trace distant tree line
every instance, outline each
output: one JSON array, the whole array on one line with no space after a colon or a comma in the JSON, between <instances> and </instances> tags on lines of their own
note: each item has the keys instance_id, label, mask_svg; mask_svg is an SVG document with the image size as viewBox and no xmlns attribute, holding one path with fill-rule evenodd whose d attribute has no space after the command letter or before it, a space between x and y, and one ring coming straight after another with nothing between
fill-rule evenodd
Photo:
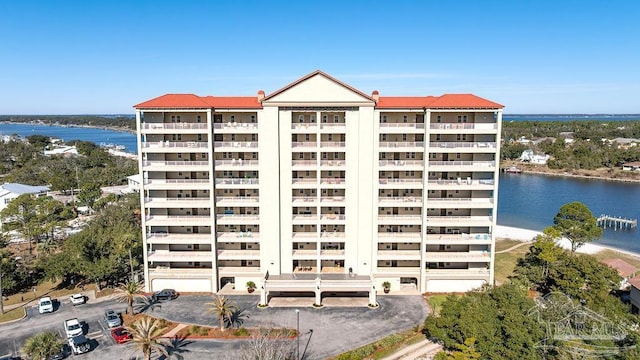
<instances>
[{"instance_id":1,"label":"distant tree line","mask_svg":"<svg viewBox=\"0 0 640 360\"><path fill-rule=\"evenodd\" d=\"M502 137L504 142L501 148L501 160L513 160L518 159L524 150L531 149L537 152L548 154L552 157L546 165L551 169L560 169L569 170L582 169L593 170L601 168L611 168L619 166L624 162L640 161L640 146L621 147L603 139L628 138L640 139L640 121L605 122L601 121L573 121L569 122L555 121L543 122L539 121L527 122L513 122L504 122L502 130ZM522 137L531 140L542 139L538 144L523 144L516 141ZM562 135L573 139L572 143L567 143Z\"/></svg>"},{"instance_id":2,"label":"distant tree line","mask_svg":"<svg viewBox=\"0 0 640 360\"><path fill-rule=\"evenodd\" d=\"M131 130L136 130L135 118L131 115L0 115L0 122L27 123L35 122L50 125L58 125L67 126L74 125L87 126L99 128L121 128Z\"/></svg>"}]
</instances>

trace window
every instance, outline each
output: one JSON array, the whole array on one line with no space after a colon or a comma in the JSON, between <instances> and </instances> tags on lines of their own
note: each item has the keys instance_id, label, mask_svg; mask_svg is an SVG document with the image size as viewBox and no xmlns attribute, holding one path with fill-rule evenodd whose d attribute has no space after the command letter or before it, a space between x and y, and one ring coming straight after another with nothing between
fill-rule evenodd
<instances>
[{"instance_id":1,"label":"window","mask_svg":"<svg viewBox=\"0 0 640 360\"><path fill-rule=\"evenodd\" d=\"M332 134L328 134L327 136L327 140L330 141L334 140L333 139L333 138Z\"/></svg>"},{"instance_id":2,"label":"window","mask_svg":"<svg viewBox=\"0 0 640 360\"><path fill-rule=\"evenodd\" d=\"M298 118L300 123L304 122L304 115L299 115Z\"/></svg>"},{"instance_id":3,"label":"window","mask_svg":"<svg viewBox=\"0 0 640 360\"><path fill-rule=\"evenodd\" d=\"M387 138L386 134L382 134L381 136L381 140L384 141L388 140L387 139Z\"/></svg>"},{"instance_id":4,"label":"window","mask_svg":"<svg viewBox=\"0 0 640 360\"><path fill-rule=\"evenodd\" d=\"M304 159L304 156L302 152L300 152L299 154L298 152L299 159Z\"/></svg>"},{"instance_id":5,"label":"window","mask_svg":"<svg viewBox=\"0 0 640 360\"><path fill-rule=\"evenodd\" d=\"M402 134L402 139L403 141L407 141L407 134Z\"/></svg>"},{"instance_id":6,"label":"window","mask_svg":"<svg viewBox=\"0 0 640 360\"><path fill-rule=\"evenodd\" d=\"M230 118L230 122L235 122L235 115L231 115Z\"/></svg>"},{"instance_id":7,"label":"window","mask_svg":"<svg viewBox=\"0 0 640 360\"><path fill-rule=\"evenodd\" d=\"M442 119L442 116L441 115L437 115L436 117L436 121L437 123L441 123Z\"/></svg>"},{"instance_id":8,"label":"window","mask_svg":"<svg viewBox=\"0 0 640 360\"><path fill-rule=\"evenodd\" d=\"M403 122L406 123L408 122L408 115L403 115Z\"/></svg>"},{"instance_id":9,"label":"window","mask_svg":"<svg viewBox=\"0 0 640 360\"><path fill-rule=\"evenodd\" d=\"M310 115L310 121L311 123L315 123L316 118L315 115Z\"/></svg>"},{"instance_id":10,"label":"window","mask_svg":"<svg viewBox=\"0 0 640 360\"><path fill-rule=\"evenodd\" d=\"M251 115L251 122L254 123L256 122L256 115Z\"/></svg>"},{"instance_id":11,"label":"window","mask_svg":"<svg viewBox=\"0 0 640 360\"><path fill-rule=\"evenodd\" d=\"M328 116L327 115L323 115L322 117L322 121L323 123L327 123L328 119Z\"/></svg>"},{"instance_id":12,"label":"window","mask_svg":"<svg viewBox=\"0 0 640 360\"><path fill-rule=\"evenodd\" d=\"M431 153L430 156L431 159L435 159L437 158L437 154L435 153Z\"/></svg>"},{"instance_id":13,"label":"window","mask_svg":"<svg viewBox=\"0 0 640 360\"><path fill-rule=\"evenodd\" d=\"M201 121L201 117L202 116L198 115L196 117L196 122L200 123Z\"/></svg>"},{"instance_id":14,"label":"window","mask_svg":"<svg viewBox=\"0 0 640 360\"><path fill-rule=\"evenodd\" d=\"M456 158L459 159L461 158L461 154L460 153L456 153Z\"/></svg>"},{"instance_id":15,"label":"window","mask_svg":"<svg viewBox=\"0 0 640 360\"><path fill-rule=\"evenodd\" d=\"M387 115L382 115L381 119L381 123L386 123L387 121Z\"/></svg>"},{"instance_id":16,"label":"window","mask_svg":"<svg viewBox=\"0 0 640 360\"><path fill-rule=\"evenodd\" d=\"M177 156L178 159L182 158L182 153L178 153Z\"/></svg>"},{"instance_id":17,"label":"window","mask_svg":"<svg viewBox=\"0 0 640 360\"><path fill-rule=\"evenodd\" d=\"M310 141L310 134L305 134L305 139L306 141Z\"/></svg>"},{"instance_id":18,"label":"window","mask_svg":"<svg viewBox=\"0 0 640 360\"><path fill-rule=\"evenodd\" d=\"M252 153L252 158L255 159L257 159L257 153L255 152Z\"/></svg>"},{"instance_id":19,"label":"window","mask_svg":"<svg viewBox=\"0 0 640 360\"><path fill-rule=\"evenodd\" d=\"M338 115L334 115L334 123L338 123L339 121L339 117Z\"/></svg>"},{"instance_id":20,"label":"window","mask_svg":"<svg viewBox=\"0 0 640 360\"><path fill-rule=\"evenodd\" d=\"M206 153L201 153L201 157L202 159L206 159L207 155Z\"/></svg>"},{"instance_id":21,"label":"window","mask_svg":"<svg viewBox=\"0 0 640 360\"><path fill-rule=\"evenodd\" d=\"M466 141L466 134L457 134L457 140L460 141Z\"/></svg>"},{"instance_id":22,"label":"window","mask_svg":"<svg viewBox=\"0 0 640 360\"><path fill-rule=\"evenodd\" d=\"M467 115L458 115L457 118L457 122L460 123L466 123L467 121Z\"/></svg>"}]
</instances>

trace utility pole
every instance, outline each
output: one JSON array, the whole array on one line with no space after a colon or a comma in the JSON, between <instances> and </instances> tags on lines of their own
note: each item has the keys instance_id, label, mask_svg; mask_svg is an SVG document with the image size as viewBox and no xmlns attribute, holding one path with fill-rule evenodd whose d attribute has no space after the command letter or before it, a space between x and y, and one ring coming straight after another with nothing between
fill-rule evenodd
<instances>
[{"instance_id":1,"label":"utility pole","mask_svg":"<svg viewBox=\"0 0 640 360\"><path fill-rule=\"evenodd\" d=\"M299 309L297 309L295 310L297 317L297 346L296 359L299 360L300 360L300 328L299 323L300 313Z\"/></svg>"}]
</instances>

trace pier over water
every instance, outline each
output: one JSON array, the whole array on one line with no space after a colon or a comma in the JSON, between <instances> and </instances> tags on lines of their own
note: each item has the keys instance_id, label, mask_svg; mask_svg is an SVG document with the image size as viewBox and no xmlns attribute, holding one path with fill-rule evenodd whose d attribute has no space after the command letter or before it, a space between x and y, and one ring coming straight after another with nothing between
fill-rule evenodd
<instances>
[{"instance_id":1,"label":"pier over water","mask_svg":"<svg viewBox=\"0 0 640 360\"><path fill-rule=\"evenodd\" d=\"M637 227L637 219L628 219L620 217L616 217L607 215L600 215L597 219L597 225L606 228L613 228L615 232L618 229L633 229Z\"/></svg>"}]
</instances>

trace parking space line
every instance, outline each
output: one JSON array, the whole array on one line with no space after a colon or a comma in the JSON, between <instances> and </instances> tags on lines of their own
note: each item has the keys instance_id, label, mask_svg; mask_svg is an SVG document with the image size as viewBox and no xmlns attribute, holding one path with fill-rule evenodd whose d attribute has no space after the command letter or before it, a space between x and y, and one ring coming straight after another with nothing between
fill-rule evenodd
<instances>
[{"instance_id":1,"label":"parking space line","mask_svg":"<svg viewBox=\"0 0 640 360\"><path fill-rule=\"evenodd\" d=\"M91 338L101 337L104 336L104 333L100 330L89 333L86 335Z\"/></svg>"}]
</instances>

